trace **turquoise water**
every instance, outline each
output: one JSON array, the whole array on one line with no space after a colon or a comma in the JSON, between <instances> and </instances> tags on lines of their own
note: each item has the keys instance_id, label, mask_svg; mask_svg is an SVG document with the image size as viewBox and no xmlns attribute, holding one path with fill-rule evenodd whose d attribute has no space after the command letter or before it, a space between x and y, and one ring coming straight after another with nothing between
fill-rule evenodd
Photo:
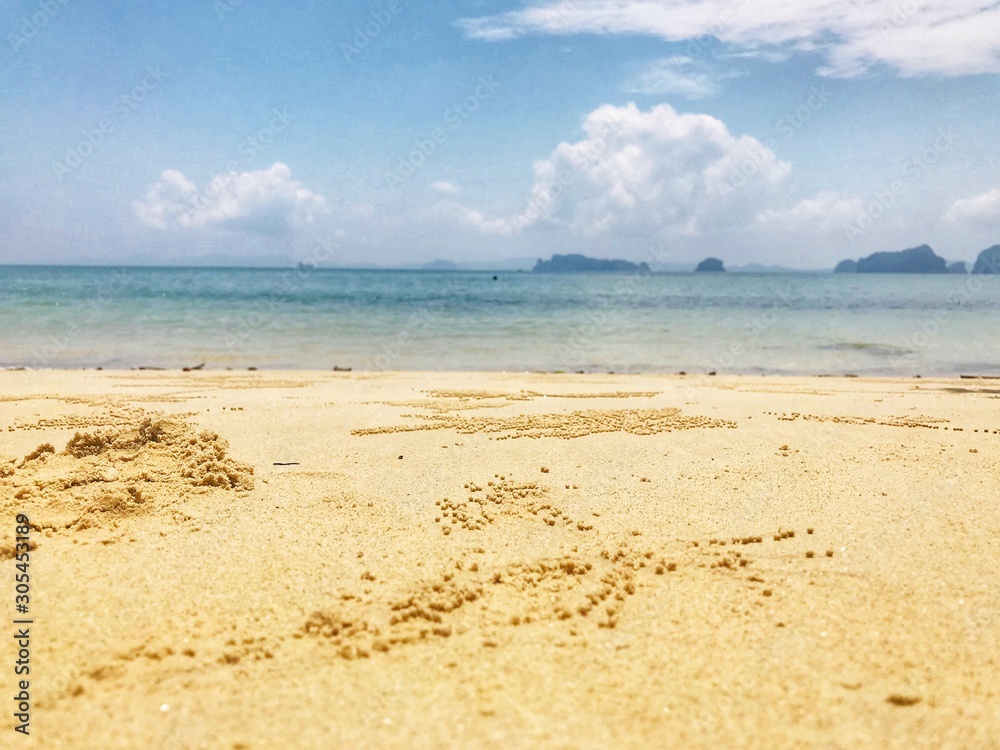
<instances>
[{"instance_id":1,"label":"turquoise water","mask_svg":"<svg viewBox=\"0 0 1000 750\"><path fill-rule=\"evenodd\" d=\"M122 368L144 366L175 368L205 362L208 369L231 367L329 369L335 366L367 370L540 370L591 371L913 375L1000 374L1000 276L927 276L807 274L751 275L656 274L650 275L550 275L458 272L243 269L0 267L0 366Z\"/></svg>"}]
</instances>

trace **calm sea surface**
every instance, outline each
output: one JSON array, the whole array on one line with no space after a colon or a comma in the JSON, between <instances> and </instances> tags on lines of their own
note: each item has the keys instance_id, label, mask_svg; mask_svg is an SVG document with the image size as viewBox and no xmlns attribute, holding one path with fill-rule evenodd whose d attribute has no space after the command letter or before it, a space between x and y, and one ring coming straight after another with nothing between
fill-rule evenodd
<instances>
[{"instance_id":1,"label":"calm sea surface","mask_svg":"<svg viewBox=\"0 0 1000 750\"><path fill-rule=\"evenodd\" d=\"M329 369L335 366L372 370L534 370L658 372L927 375L1000 374L1000 276L656 274L650 275L556 275L448 272L136 268L0 267L0 366L125 368L141 366L178 367L206 363L207 369L233 367Z\"/></svg>"}]
</instances>

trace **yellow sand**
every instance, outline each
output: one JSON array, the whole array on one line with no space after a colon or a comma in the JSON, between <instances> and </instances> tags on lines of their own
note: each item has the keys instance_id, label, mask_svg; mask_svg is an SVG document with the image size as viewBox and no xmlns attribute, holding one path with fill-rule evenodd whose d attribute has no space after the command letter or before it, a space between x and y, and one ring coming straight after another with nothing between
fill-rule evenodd
<instances>
[{"instance_id":1,"label":"yellow sand","mask_svg":"<svg viewBox=\"0 0 1000 750\"><path fill-rule=\"evenodd\" d=\"M431 373L219 373L207 372L0 372L0 546L3 618L14 618L14 514L31 518L32 720L28 739L12 733L13 638L2 638L3 747L74 748L597 747L1000 747L1000 381Z\"/></svg>"}]
</instances>

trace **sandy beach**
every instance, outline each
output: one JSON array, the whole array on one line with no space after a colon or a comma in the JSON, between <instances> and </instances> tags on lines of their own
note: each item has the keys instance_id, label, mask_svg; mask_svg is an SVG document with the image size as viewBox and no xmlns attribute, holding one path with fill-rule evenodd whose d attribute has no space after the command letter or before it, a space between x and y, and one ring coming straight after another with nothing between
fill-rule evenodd
<instances>
[{"instance_id":1,"label":"sandy beach","mask_svg":"<svg viewBox=\"0 0 1000 750\"><path fill-rule=\"evenodd\" d=\"M476 373L0 371L0 547L4 616L14 620L15 516L30 517L31 733L16 746L47 748L688 747L999 747L1000 695L1000 380L581 375ZM17 645L7 636L0 651L9 726Z\"/></svg>"}]
</instances>

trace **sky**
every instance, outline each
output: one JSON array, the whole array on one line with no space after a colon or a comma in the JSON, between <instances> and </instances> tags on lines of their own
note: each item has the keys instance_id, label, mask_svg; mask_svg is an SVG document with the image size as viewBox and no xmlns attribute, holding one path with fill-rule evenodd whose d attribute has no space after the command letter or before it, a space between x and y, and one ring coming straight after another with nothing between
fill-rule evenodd
<instances>
[{"instance_id":1,"label":"sky","mask_svg":"<svg viewBox=\"0 0 1000 750\"><path fill-rule=\"evenodd\" d=\"M732 265L754 262L800 268L828 268L840 260L927 243L948 260L971 260L1000 236L1000 0L639 0L526 0L522 2L287 2L220 0L81 3L76 0L0 1L0 263L158 263L220 258L253 264L273 256L320 264L397 266L441 259L467 263L575 252L663 265L717 256Z\"/></svg>"}]
</instances>

